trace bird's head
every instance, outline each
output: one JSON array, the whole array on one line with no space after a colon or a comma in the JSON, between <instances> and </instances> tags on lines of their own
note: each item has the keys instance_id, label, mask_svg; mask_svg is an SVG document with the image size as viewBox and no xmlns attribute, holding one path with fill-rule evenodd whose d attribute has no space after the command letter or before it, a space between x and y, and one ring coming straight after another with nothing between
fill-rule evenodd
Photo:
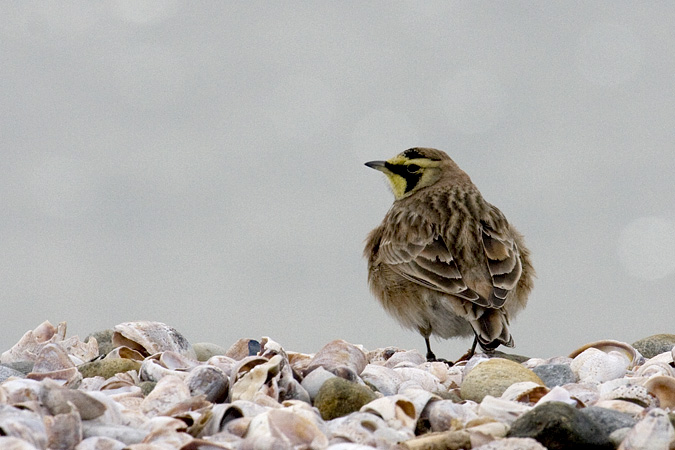
<instances>
[{"instance_id":1,"label":"bird's head","mask_svg":"<svg viewBox=\"0 0 675 450\"><path fill-rule=\"evenodd\" d=\"M443 151L427 148L411 148L386 161L371 161L364 164L369 167L383 172L387 177L396 200L402 199L411 195L421 189L435 184L440 179L448 160L453 164L451 159Z\"/></svg>"}]
</instances>

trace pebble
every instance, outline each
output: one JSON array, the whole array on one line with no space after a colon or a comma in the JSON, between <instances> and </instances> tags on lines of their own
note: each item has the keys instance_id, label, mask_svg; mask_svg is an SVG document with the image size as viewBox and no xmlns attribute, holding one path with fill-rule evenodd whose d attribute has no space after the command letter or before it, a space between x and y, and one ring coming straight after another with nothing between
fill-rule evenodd
<instances>
[{"instance_id":1,"label":"pebble","mask_svg":"<svg viewBox=\"0 0 675 450\"><path fill-rule=\"evenodd\" d=\"M642 354L645 358L652 358L657 355L672 350L675 345L675 334L657 334L638 340L631 345Z\"/></svg>"},{"instance_id":2,"label":"pebble","mask_svg":"<svg viewBox=\"0 0 675 450\"><path fill-rule=\"evenodd\" d=\"M590 343L564 356L545 359L508 355L497 352L491 355L481 354L452 367L440 362L427 363L419 352L389 347L371 350L340 340L329 342L314 354L294 353L268 337L237 340L229 348L209 343L190 344L175 328L158 322L141 321L118 324L109 349L101 351L111 330L91 334L86 343L75 336L67 338L65 322L55 327L46 321L24 335L15 346L0 355L0 448L27 450L51 448L84 450L308 448L336 450L401 449L542 450L547 449L628 449L675 448L675 414L671 412L675 378L671 351L657 346L655 356L644 358L630 344L609 340Z\"/></svg>"},{"instance_id":3,"label":"pebble","mask_svg":"<svg viewBox=\"0 0 675 450\"><path fill-rule=\"evenodd\" d=\"M514 422L509 432L510 437L529 437L535 439L547 448L554 448L562 450L587 449L614 449L609 439L609 435L592 419L566 403L556 402L547 402L524 414Z\"/></svg>"},{"instance_id":4,"label":"pebble","mask_svg":"<svg viewBox=\"0 0 675 450\"><path fill-rule=\"evenodd\" d=\"M568 364L544 364L534 367L532 370L544 383L546 387L550 388L576 382L576 377Z\"/></svg>"},{"instance_id":5,"label":"pebble","mask_svg":"<svg viewBox=\"0 0 675 450\"><path fill-rule=\"evenodd\" d=\"M376 398L375 393L369 388L344 379L340 377L333 377L326 380L319 390L314 400L314 405L319 411L323 420L329 420L344 416L350 413L357 411L365 405Z\"/></svg>"},{"instance_id":6,"label":"pebble","mask_svg":"<svg viewBox=\"0 0 675 450\"><path fill-rule=\"evenodd\" d=\"M531 381L544 387L544 382L532 371L515 362L501 358L494 358L478 364L464 377L461 388L461 398L465 400L470 400L480 403L487 394L495 397L499 397L513 384L519 382Z\"/></svg>"}]
</instances>

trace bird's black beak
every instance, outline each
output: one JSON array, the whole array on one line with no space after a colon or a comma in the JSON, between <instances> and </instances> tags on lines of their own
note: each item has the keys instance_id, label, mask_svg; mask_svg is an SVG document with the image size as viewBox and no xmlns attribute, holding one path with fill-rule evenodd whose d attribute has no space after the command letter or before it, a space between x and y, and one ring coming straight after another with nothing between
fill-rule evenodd
<instances>
[{"instance_id":1,"label":"bird's black beak","mask_svg":"<svg viewBox=\"0 0 675 450\"><path fill-rule=\"evenodd\" d=\"M384 171L385 169L385 161L370 161L365 163L366 166L379 171Z\"/></svg>"}]
</instances>

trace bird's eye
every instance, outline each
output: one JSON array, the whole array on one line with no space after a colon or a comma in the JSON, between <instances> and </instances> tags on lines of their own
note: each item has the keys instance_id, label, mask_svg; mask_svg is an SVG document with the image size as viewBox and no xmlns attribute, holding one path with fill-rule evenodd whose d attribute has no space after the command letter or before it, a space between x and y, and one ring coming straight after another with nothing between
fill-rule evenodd
<instances>
[{"instance_id":1,"label":"bird's eye","mask_svg":"<svg viewBox=\"0 0 675 450\"><path fill-rule=\"evenodd\" d=\"M421 167L415 164L411 164L407 165L407 172L410 173L415 173L419 171Z\"/></svg>"}]
</instances>

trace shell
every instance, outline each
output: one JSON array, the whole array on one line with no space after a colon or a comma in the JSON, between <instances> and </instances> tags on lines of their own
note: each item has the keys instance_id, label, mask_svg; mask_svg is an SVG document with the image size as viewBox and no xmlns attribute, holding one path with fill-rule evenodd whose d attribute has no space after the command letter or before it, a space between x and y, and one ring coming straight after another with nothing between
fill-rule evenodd
<instances>
[{"instance_id":1,"label":"shell","mask_svg":"<svg viewBox=\"0 0 675 450\"><path fill-rule=\"evenodd\" d=\"M38 354L46 344L64 341L67 327L65 322L60 323L56 328L49 321L45 321L33 330L26 332L22 338L9 350L3 353L0 357L0 363L5 364L12 362L23 361L35 361Z\"/></svg>"},{"instance_id":2,"label":"shell","mask_svg":"<svg viewBox=\"0 0 675 450\"><path fill-rule=\"evenodd\" d=\"M675 443L675 432L666 412L663 409L657 408L652 410L639 422L630 431L619 447L619 450L665 449L672 448L671 444Z\"/></svg>"},{"instance_id":3,"label":"shell","mask_svg":"<svg viewBox=\"0 0 675 450\"><path fill-rule=\"evenodd\" d=\"M627 343L614 340L602 340L587 344L575 350L569 356L570 358L575 359L582 353L591 348L594 348L606 353L617 352L625 356L629 361L629 367L631 368L641 364L645 360L642 356L634 347Z\"/></svg>"},{"instance_id":4,"label":"shell","mask_svg":"<svg viewBox=\"0 0 675 450\"><path fill-rule=\"evenodd\" d=\"M216 404L212 409L207 422L197 437L208 436L212 436L225 430L228 423L244 418L250 419L268 410L268 408L249 401L238 400L228 404Z\"/></svg>"},{"instance_id":5,"label":"shell","mask_svg":"<svg viewBox=\"0 0 675 450\"><path fill-rule=\"evenodd\" d=\"M162 378L155 387L141 403L141 410L149 417L166 414L179 403L191 398L189 389L183 381L183 379L174 375L169 375Z\"/></svg>"},{"instance_id":6,"label":"shell","mask_svg":"<svg viewBox=\"0 0 675 450\"><path fill-rule=\"evenodd\" d=\"M598 384L610 380L622 377L626 374L627 370L631 363L627 356L623 352L612 350L606 352L595 347L589 347L574 357L570 367L578 379L580 383Z\"/></svg>"},{"instance_id":7,"label":"shell","mask_svg":"<svg viewBox=\"0 0 675 450\"><path fill-rule=\"evenodd\" d=\"M583 407L594 405L600 398L600 394L597 385L573 383L575 384L568 384L563 386L564 389L568 391L573 400L578 401Z\"/></svg>"},{"instance_id":8,"label":"shell","mask_svg":"<svg viewBox=\"0 0 675 450\"><path fill-rule=\"evenodd\" d=\"M51 415L68 414L75 408L78 412L78 416L85 420L89 420L94 419L103 415L106 409L106 405L86 393L79 390L65 388L52 380L46 379L42 384L39 396L40 401L49 411Z\"/></svg>"},{"instance_id":9,"label":"shell","mask_svg":"<svg viewBox=\"0 0 675 450\"><path fill-rule=\"evenodd\" d=\"M324 382L330 378L337 377L333 373L326 370L322 367L318 367L307 375L302 381L301 386L307 391L310 398L313 401L320 389Z\"/></svg>"},{"instance_id":10,"label":"shell","mask_svg":"<svg viewBox=\"0 0 675 450\"><path fill-rule=\"evenodd\" d=\"M624 400L601 400L596 402L594 406L605 408L635 416L642 414L645 409L643 406L637 404L630 401Z\"/></svg>"},{"instance_id":11,"label":"shell","mask_svg":"<svg viewBox=\"0 0 675 450\"><path fill-rule=\"evenodd\" d=\"M519 417L523 414L531 410L531 406L521 403L503 398L497 398L486 394L478 407L478 415L492 418L500 422L510 425Z\"/></svg>"},{"instance_id":12,"label":"shell","mask_svg":"<svg viewBox=\"0 0 675 450\"><path fill-rule=\"evenodd\" d=\"M338 375L339 369L345 368L353 372L358 375L362 372L367 363L366 353L358 347L343 340L335 340L327 344L319 350L305 370L304 374L305 376L317 367L321 367Z\"/></svg>"},{"instance_id":13,"label":"shell","mask_svg":"<svg viewBox=\"0 0 675 450\"><path fill-rule=\"evenodd\" d=\"M244 339L242 338L235 342L226 352L226 356L238 361L245 358L249 356L253 356L257 355L260 349L260 344L258 341L251 339Z\"/></svg>"},{"instance_id":14,"label":"shell","mask_svg":"<svg viewBox=\"0 0 675 450\"><path fill-rule=\"evenodd\" d=\"M631 402L643 407L648 408L646 407L658 406L655 396L650 393L646 387L635 384L624 384L616 387L608 392L602 393L600 399L603 400L622 400Z\"/></svg>"},{"instance_id":15,"label":"shell","mask_svg":"<svg viewBox=\"0 0 675 450\"><path fill-rule=\"evenodd\" d=\"M109 359L122 358L134 360L139 361L143 361L145 358L140 352L132 349L126 346L120 346L115 348L107 354L104 359Z\"/></svg>"},{"instance_id":16,"label":"shell","mask_svg":"<svg viewBox=\"0 0 675 450\"><path fill-rule=\"evenodd\" d=\"M274 408L256 416L252 419L245 437L245 446L268 448L271 443L280 448L326 448L329 443L321 420L316 411L311 409L295 408Z\"/></svg>"},{"instance_id":17,"label":"shell","mask_svg":"<svg viewBox=\"0 0 675 450\"><path fill-rule=\"evenodd\" d=\"M40 415L32 411L19 409L8 405L0 405L0 426L1 434L5 436L10 436L22 439L40 449L47 448L47 431Z\"/></svg>"},{"instance_id":18,"label":"shell","mask_svg":"<svg viewBox=\"0 0 675 450\"><path fill-rule=\"evenodd\" d=\"M278 399L278 385L275 378L280 372L282 357L279 355L275 355L269 361L261 357L252 357L251 363L257 362L249 371L242 370L249 367L248 365L241 365L233 375L234 379L230 391L230 401L243 400L253 400L256 394L268 385L269 389L265 389L265 393L274 399Z\"/></svg>"},{"instance_id":19,"label":"shell","mask_svg":"<svg viewBox=\"0 0 675 450\"><path fill-rule=\"evenodd\" d=\"M643 365L638 368L636 372L636 376L643 377L650 377L656 375L663 375L673 377L675 377L675 368L673 365L673 357L672 352L669 351L655 356L646 361Z\"/></svg>"},{"instance_id":20,"label":"shell","mask_svg":"<svg viewBox=\"0 0 675 450\"><path fill-rule=\"evenodd\" d=\"M403 367L399 367L394 369L393 369L399 376L402 380L399 386L399 392L410 387L417 387L436 394L440 394L444 393L448 390L443 386L438 378L432 374L419 368Z\"/></svg>"},{"instance_id":21,"label":"shell","mask_svg":"<svg viewBox=\"0 0 675 450\"><path fill-rule=\"evenodd\" d=\"M452 428L462 428L468 423L478 418L477 410L478 406L475 402L468 401L461 404L448 400L439 400L428 403L423 412L421 418L428 421L433 432L447 431Z\"/></svg>"},{"instance_id":22,"label":"shell","mask_svg":"<svg viewBox=\"0 0 675 450\"><path fill-rule=\"evenodd\" d=\"M383 364L387 367L393 368L399 365L406 366L417 366L426 362L426 358L422 355L416 350L411 350L407 351L399 351L395 353Z\"/></svg>"},{"instance_id":23,"label":"shell","mask_svg":"<svg viewBox=\"0 0 675 450\"><path fill-rule=\"evenodd\" d=\"M376 399L363 406L359 411L375 414L384 420L387 424L395 429L407 429L414 432L417 421L417 415L415 405L408 399L401 395L394 395Z\"/></svg>"},{"instance_id":24,"label":"shell","mask_svg":"<svg viewBox=\"0 0 675 450\"><path fill-rule=\"evenodd\" d=\"M334 442L353 442L358 443L363 446L368 446L382 448L391 448L396 444L414 437L414 433L407 429L395 430L389 427L383 419L376 415L363 412L355 412L343 417L338 418L331 420L326 424Z\"/></svg>"},{"instance_id":25,"label":"shell","mask_svg":"<svg viewBox=\"0 0 675 450\"><path fill-rule=\"evenodd\" d=\"M7 450L39 450L34 446L20 438L4 436L0 436L0 448Z\"/></svg>"},{"instance_id":26,"label":"shell","mask_svg":"<svg viewBox=\"0 0 675 450\"><path fill-rule=\"evenodd\" d=\"M649 379L645 382L644 387L649 393L658 399L659 405L662 408L669 408L671 411L675 409L675 378L661 375L657 375Z\"/></svg>"},{"instance_id":27,"label":"shell","mask_svg":"<svg viewBox=\"0 0 675 450\"><path fill-rule=\"evenodd\" d=\"M146 356L167 351L173 351L194 360L198 359L191 345L187 339L174 328L163 323L150 321L138 321L136 322L126 322L115 326L112 341L114 347L125 346L137 351Z\"/></svg>"},{"instance_id":28,"label":"shell","mask_svg":"<svg viewBox=\"0 0 675 450\"><path fill-rule=\"evenodd\" d=\"M368 364L361 373L361 379L368 384L372 385L379 392L386 396L397 394L399 387L403 380L399 373L393 369L382 365L372 364ZM319 371L318 369L309 374L307 378L311 377L313 373Z\"/></svg>"},{"instance_id":29,"label":"shell","mask_svg":"<svg viewBox=\"0 0 675 450\"><path fill-rule=\"evenodd\" d=\"M584 405L579 401L571 396L570 392L564 388L560 386L555 386L545 395L537 401L537 405L547 402L553 401L565 403L576 407L576 405L580 407Z\"/></svg>"},{"instance_id":30,"label":"shell","mask_svg":"<svg viewBox=\"0 0 675 450\"><path fill-rule=\"evenodd\" d=\"M95 436L97 437L92 437L82 440L77 446L74 450L121 450L125 447L124 443L114 439L107 437Z\"/></svg>"},{"instance_id":31,"label":"shell","mask_svg":"<svg viewBox=\"0 0 675 450\"><path fill-rule=\"evenodd\" d=\"M226 374L219 368L214 366L205 365L196 367L190 371L184 382L188 387L192 396L204 394L207 400L213 403L219 403L223 402L227 399L229 391L229 380Z\"/></svg>"},{"instance_id":32,"label":"shell","mask_svg":"<svg viewBox=\"0 0 675 450\"><path fill-rule=\"evenodd\" d=\"M501 396L501 398L506 400L524 403L533 404L537 403L540 399L550 391L547 387L528 381L523 382L518 382L511 385Z\"/></svg>"},{"instance_id":33,"label":"shell","mask_svg":"<svg viewBox=\"0 0 675 450\"><path fill-rule=\"evenodd\" d=\"M67 353L59 344L50 343L43 347L37 357L32 370L27 376L28 379L41 380L48 378L60 380L67 386L77 386L82 380L82 376L79 372Z\"/></svg>"},{"instance_id":34,"label":"shell","mask_svg":"<svg viewBox=\"0 0 675 450\"><path fill-rule=\"evenodd\" d=\"M58 414L51 416L46 416L43 418L48 438L48 447L51 449L69 449L73 448L80 443L83 437L82 421L76 408L71 407L71 409L68 413Z\"/></svg>"}]
</instances>

